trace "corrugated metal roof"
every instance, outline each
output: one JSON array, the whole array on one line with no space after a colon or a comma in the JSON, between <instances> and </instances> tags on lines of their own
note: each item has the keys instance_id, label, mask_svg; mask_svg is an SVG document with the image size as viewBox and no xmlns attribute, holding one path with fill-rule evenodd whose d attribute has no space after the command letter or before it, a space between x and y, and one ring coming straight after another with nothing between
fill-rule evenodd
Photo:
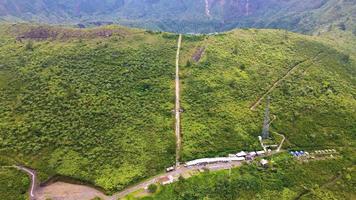
<instances>
[{"instance_id":1,"label":"corrugated metal roof","mask_svg":"<svg viewBox=\"0 0 356 200\"><path fill-rule=\"evenodd\" d=\"M206 163L212 163L223 162L238 161L242 161L246 159L243 157L218 157L216 158L204 158L191 161L187 162L186 165L189 166L201 164Z\"/></svg>"}]
</instances>

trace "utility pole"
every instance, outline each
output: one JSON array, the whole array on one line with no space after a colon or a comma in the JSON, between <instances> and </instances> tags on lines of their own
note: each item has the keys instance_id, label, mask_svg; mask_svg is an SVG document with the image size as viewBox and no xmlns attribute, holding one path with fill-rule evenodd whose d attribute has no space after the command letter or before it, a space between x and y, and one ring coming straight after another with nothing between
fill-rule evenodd
<instances>
[{"instance_id":1,"label":"utility pole","mask_svg":"<svg viewBox=\"0 0 356 200\"><path fill-rule=\"evenodd\" d=\"M269 134L270 118L270 111L269 107L270 103L270 96L268 96L267 101L266 109L265 112L263 128L262 133L262 139L267 139L269 138Z\"/></svg>"}]
</instances>

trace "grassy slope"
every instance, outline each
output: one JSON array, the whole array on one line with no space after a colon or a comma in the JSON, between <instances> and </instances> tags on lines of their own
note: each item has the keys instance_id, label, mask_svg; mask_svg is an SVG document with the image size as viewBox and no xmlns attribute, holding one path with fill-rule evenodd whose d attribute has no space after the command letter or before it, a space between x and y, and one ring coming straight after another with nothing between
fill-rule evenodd
<instances>
[{"instance_id":1,"label":"grassy slope","mask_svg":"<svg viewBox=\"0 0 356 200\"><path fill-rule=\"evenodd\" d=\"M160 35L154 36L147 32L122 29L124 34L109 38L75 39L33 42L33 51L27 41L19 42L12 37L2 37L0 51L1 75L0 100L2 116L0 116L1 154L14 156L22 159L25 164L38 170L43 178L57 173L93 183L110 191L119 190L130 183L157 173L174 162L175 143L172 129L173 119L170 112L173 107L172 78L176 47L176 37L164 38ZM29 27L11 27L1 26L6 30L15 30L21 32Z\"/></svg>"},{"instance_id":2,"label":"grassy slope","mask_svg":"<svg viewBox=\"0 0 356 200\"><path fill-rule=\"evenodd\" d=\"M239 30L220 35L210 37L202 42L196 42L194 46L208 46L201 61L183 69L183 85L182 104L185 110L182 121L183 132L183 158L187 160L198 157L222 155L235 152L241 149L252 149L259 148L257 138L261 131L263 117L264 105L260 105L256 111L252 111L248 108L276 81L295 65L299 63L298 68L270 94L272 99L271 112L278 117L272 125L272 130L286 135L290 147L310 148L343 145L351 145L356 127L354 123L356 106L355 95L355 66L352 60L346 54L339 52L327 45L319 38L303 36L282 31L266 30ZM186 58L191 52L189 46L182 46L187 49L185 53Z\"/></svg>"}]
</instances>

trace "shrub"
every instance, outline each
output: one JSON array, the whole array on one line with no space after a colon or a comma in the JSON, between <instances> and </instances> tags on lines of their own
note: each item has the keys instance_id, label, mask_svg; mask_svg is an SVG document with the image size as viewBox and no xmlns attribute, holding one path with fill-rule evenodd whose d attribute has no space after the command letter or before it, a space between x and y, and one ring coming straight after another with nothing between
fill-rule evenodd
<instances>
[{"instance_id":1,"label":"shrub","mask_svg":"<svg viewBox=\"0 0 356 200\"><path fill-rule=\"evenodd\" d=\"M155 193L156 192L158 187L157 186L156 184L150 184L148 187L148 191L151 193Z\"/></svg>"},{"instance_id":2,"label":"shrub","mask_svg":"<svg viewBox=\"0 0 356 200\"><path fill-rule=\"evenodd\" d=\"M28 51L33 51L34 47L33 46L33 42L34 41L30 40L26 43L25 48L25 50Z\"/></svg>"}]
</instances>

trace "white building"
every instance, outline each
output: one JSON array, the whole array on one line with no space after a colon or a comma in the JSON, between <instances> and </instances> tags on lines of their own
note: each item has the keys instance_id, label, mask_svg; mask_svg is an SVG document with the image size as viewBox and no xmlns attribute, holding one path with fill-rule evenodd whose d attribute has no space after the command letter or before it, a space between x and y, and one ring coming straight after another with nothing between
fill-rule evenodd
<instances>
[{"instance_id":1,"label":"white building","mask_svg":"<svg viewBox=\"0 0 356 200\"><path fill-rule=\"evenodd\" d=\"M216 158L204 158L191 161L188 162L184 165L187 167L196 165L205 164L209 164L223 162L243 161L246 159L243 157L218 157Z\"/></svg>"},{"instance_id":2,"label":"white building","mask_svg":"<svg viewBox=\"0 0 356 200\"><path fill-rule=\"evenodd\" d=\"M247 156L247 153L243 151L240 152L235 155L238 157L243 157Z\"/></svg>"}]
</instances>

